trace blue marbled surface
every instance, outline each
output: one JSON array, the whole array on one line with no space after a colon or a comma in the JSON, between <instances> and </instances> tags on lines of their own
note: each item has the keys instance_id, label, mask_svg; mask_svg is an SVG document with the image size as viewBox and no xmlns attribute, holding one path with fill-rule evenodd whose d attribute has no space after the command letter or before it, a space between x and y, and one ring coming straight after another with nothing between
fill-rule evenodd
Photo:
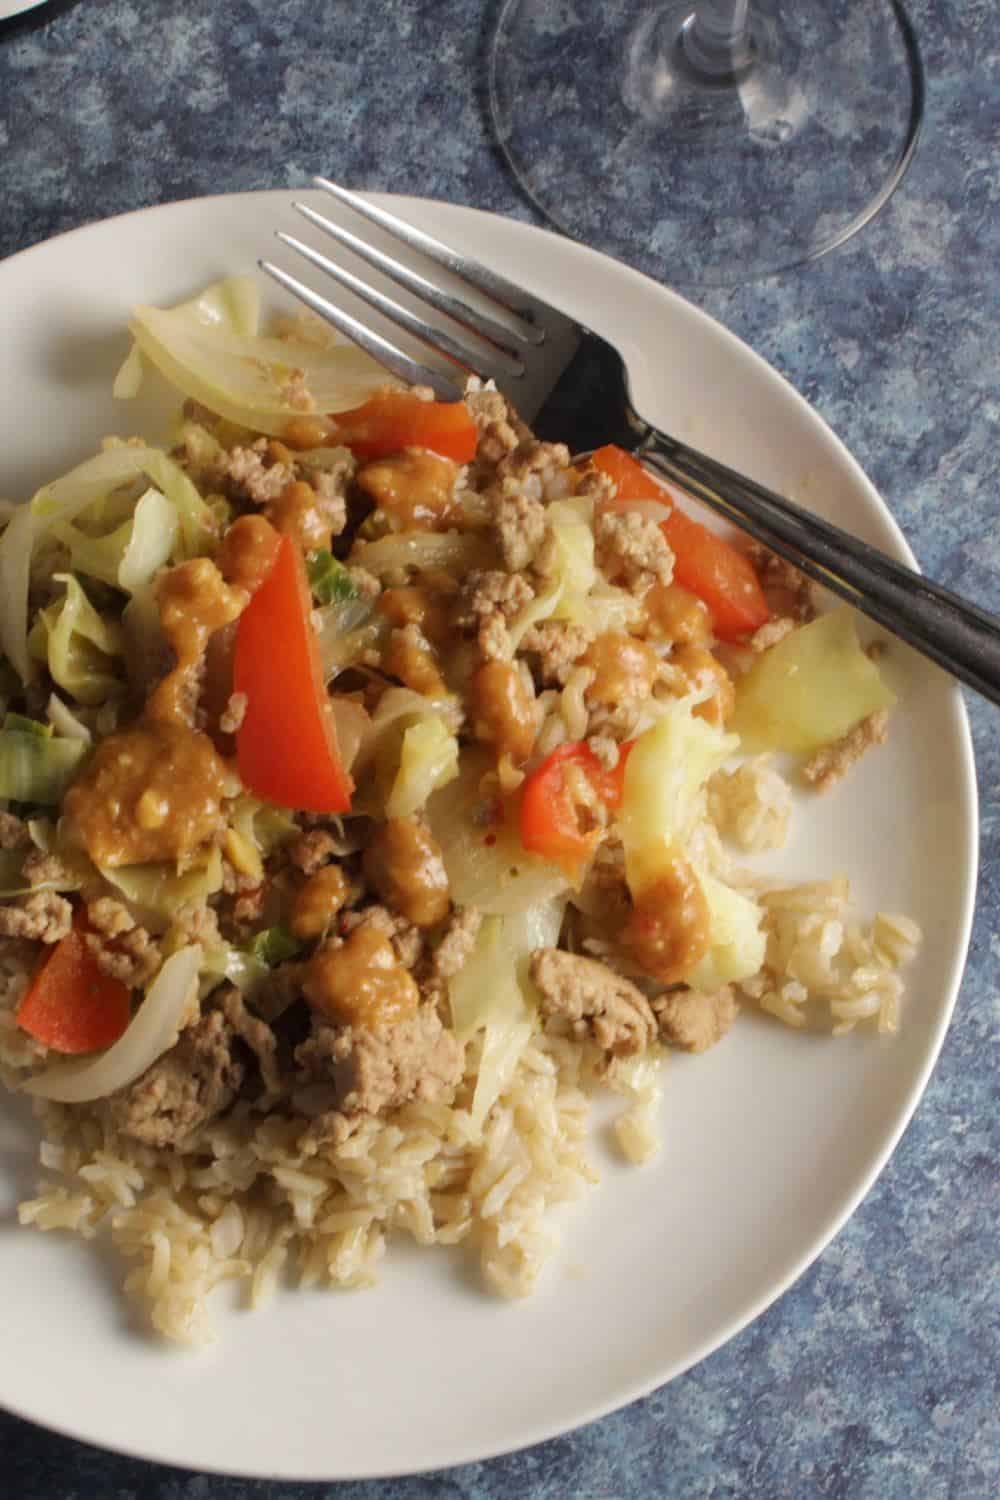
<instances>
[{"instance_id":1,"label":"blue marbled surface","mask_svg":"<svg viewBox=\"0 0 1000 1500\"><path fill-rule=\"evenodd\" d=\"M924 1100L886 1171L839 1238L788 1294L723 1350L652 1397L575 1434L503 1460L404 1481L337 1486L342 1500L422 1500L445 1495L474 1497L761 1496L975 1500L1000 1493L998 1369L996 1077L1000 759L995 711L971 701L982 801L982 875L971 957L955 1019ZM485 37L498 9L492 0L384 0L366 7L309 0L236 0L215 7L188 0L83 0L43 28L0 42L0 257L96 217L201 193L304 183L318 169L358 186L437 196L531 219L490 137L483 93ZM1000 11L993 0L912 0L930 85L925 135L910 175L881 217L853 242L810 268L758 284L695 298L782 370L841 434L891 504L925 568L996 610L1000 609L998 414L1000 410ZM299 1500L316 1487L207 1478L106 1455L0 1415L0 1492L25 1500L144 1496L161 1500Z\"/></svg>"}]
</instances>

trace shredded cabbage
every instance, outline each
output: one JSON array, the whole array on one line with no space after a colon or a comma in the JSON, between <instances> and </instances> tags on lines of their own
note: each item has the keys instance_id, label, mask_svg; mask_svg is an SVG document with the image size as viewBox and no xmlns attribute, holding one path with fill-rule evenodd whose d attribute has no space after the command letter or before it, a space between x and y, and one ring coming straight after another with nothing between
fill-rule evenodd
<instances>
[{"instance_id":1,"label":"shredded cabbage","mask_svg":"<svg viewBox=\"0 0 1000 1500\"><path fill-rule=\"evenodd\" d=\"M39 490L28 505L16 508L0 539L0 646L25 684L32 679L35 669L28 646L28 597L32 560L42 541L68 526L92 507L91 520L111 510L116 525L127 519L106 502L137 481L148 478L175 508L179 528L171 555L176 561L211 551L218 525L211 510L187 476L166 454L157 449L120 444L103 451ZM107 578L111 554L118 560L118 549L126 542L125 534L101 551L98 576ZM84 533L74 528L78 549L85 545ZM130 515L135 502L125 493Z\"/></svg>"},{"instance_id":2,"label":"shredded cabbage","mask_svg":"<svg viewBox=\"0 0 1000 1500\"><path fill-rule=\"evenodd\" d=\"M639 737L627 761L620 823L628 884L634 896L654 882L674 855L684 852L701 809L700 791L711 774L738 748L739 740L693 715L691 698L676 700L649 730ZM757 972L763 960L765 944L759 905L749 897L730 888L696 863L695 871L709 910L709 951L685 979L694 986L709 990Z\"/></svg>"},{"instance_id":3,"label":"shredded cabbage","mask_svg":"<svg viewBox=\"0 0 1000 1500\"><path fill-rule=\"evenodd\" d=\"M267 977L270 971L266 963L246 951L222 941L206 946L201 968L199 990L202 1000L223 981L232 983L245 994L252 994Z\"/></svg>"},{"instance_id":4,"label":"shredded cabbage","mask_svg":"<svg viewBox=\"0 0 1000 1500\"><path fill-rule=\"evenodd\" d=\"M746 894L739 892L702 869L697 872L709 909L710 949L686 978L689 985L710 993L725 984L742 980L758 972L764 960L767 937L761 929L762 912L758 904Z\"/></svg>"},{"instance_id":5,"label":"shredded cabbage","mask_svg":"<svg viewBox=\"0 0 1000 1500\"><path fill-rule=\"evenodd\" d=\"M487 806L479 787L487 762L469 751L462 757L457 780L429 798L426 813L433 834L441 849L453 901L458 905L474 905L486 914L507 915L523 913L567 891L569 882L563 870L523 848L516 825L482 821Z\"/></svg>"},{"instance_id":6,"label":"shredded cabbage","mask_svg":"<svg viewBox=\"0 0 1000 1500\"><path fill-rule=\"evenodd\" d=\"M254 937L245 951L253 958L270 969L294 957L301 951L302 945L286 928L278 925L259 932Z\"/></svg>"},{"instance_id":7,"label":"shredded cabbage","mask_svg":"<svg viewBox=\"0 0 1000 1500\"><path fill-rule=\"evenodd\" d=\"M671 702L654 724L636 740L626 764L620 824L628 883L633 895L659 877L675 852L684 848L699 810L698 794L707 779L738 747L740 741L693 714L691 698L681 698Z\"/></svg>"},{"instance_id":8,"label":"shredded cabbage","mask_svg":"<svg viewBox=\"0 0 1000 1500\"><path fill-rule=\"evenodd\" d=\"M200 945L189 945L177 951L165 961L125 1032L111 1047L96 1056L53 1066L24 1081L23 1090L39 1097L66 1103L79 1103L103 1098L131 1084L175 1044L194 1004L202 952Z\"/></svg>"},{"instance_id":9,"label":"shredded cabbage","mask_svg":"<svg viewBox=\"0 0 1000 1500\"><path fill-rule=\"evenodd\" d=\"M223 279L210 285L195 297L171 310L178 319L187 318L206 327L219 327L250 338L258 333L260 314L259 290L255 279L249 275ZM118 372L113 387L113 395L119 399L129 399L138 395L141 388L144 370L139 344L133 343L129 353Z\"/></svg>"},{"instance_id":10,"label":"shredded cabbage","mask_svg":"<svg viewBox=\"0 0 1000 1500\"><path fill-rule=\"evenodd\" d=\"M316 409L325 412L343 411L359 405L388 383L384 368L352 343L322 347L303 341L262 337L237 330L232 321L191 314L205 298L169 310L137 306L128 326L143 355L180 391L230 421L258 432L280 436L290 419L302 415L302 389L308 391Z\"/></svg>"},{"instance_id":11,"label":"shredded cabbage","mask_svg":"<svg viewBox=\"0 0 1000 1500\"><path fill-rule=\"evenodd\" d=\"M324 678L328 681L341 671L361 661L369 650L376 648L387 629L387 622L384 616L376 612L371 599L353 597L326 605L318 610L319 620L317 635Z\"/></svg>"},{"instance_id":12,"label":"shredded cabbage","mask_svg":"<svg viewBox=\"0 0 1000 1500\"><path fill-rule=\"evenodd\" d=\"M0 733L0 798L55 806L60 802L86 750L86 746L80 739L60 738L22 729L5 727Z\"/></svg>"},{"instance_id":13,"label":"shredded cabbage","mask_svg":"<svg viewBox=\"0 0 1000 1500\"><path fill-rule=\"evenodd\" d=\"M80 721L54 692L49 698L45 714L53 728L62 736L80 741L85 745L90 745L92 738L91 732L87 725Z\"/></svg>"},{"instance_id":14,"label":"shredded cabbage","mask_svg":"<svg viewBox=\"0 0 1000 1500\"><path fill-rule=\"evenodd\" d=\"M480 929L473 954L448 986L453 1027L460 1040L467 1040L482 1028L484 1032L479 1068L471 1109L473 1126L480 1130L489 1111L510 1080L537 1024L537 994L528 972L531 955L538 948L556 946L566 905L565 895L538 904L515 915L486 917Z\"/></svg>"},{"instance_id":15,"label":"shredded cabbage","mask_svg":"<svg viewBox=\"0 0 1000 1500\"><path fill-rule=\"evenodd\" d=\"M556 501L548 507L547 513L552 539L551 559L547 559L548 586L525 606L510 623L509 630L515 649L530 628L546 619L582 620L586 617L587 596L599 577L594 562L594 539L589 517L589 502L571 501Z\"/></svg>"},{"instance_id":16,"label":"shredded cabbage","mask_svg":"<svg viewBox=\"0 0 1000 1500\"><path fill-rule=\"evenodd\" d=\"M177 544L180 524L177 508L158 490L150 487L137 501L127 543L118 566L116 581L124 591L131 594L151 581L154 575L173 555Z\"/></svg>"},{"instance_id":17,"label":"shredded cabbage","mask_svg":"<svg viewBox=\"0 0 1000 1500\"><path fill-rule=\"evenodd\" d=\"M204 863L179 874L173 864L161 863L114 867L99 866L100 874L123 895L136 918L151 931L161 933L168 929L179 907L188 903L199 903L217 893L222 888L222 858L219 848L213 847Z\"/></svg>"},{"instance_id":18,"label":"shredded cabbage","mask_svg":"<svg viewBox=\"0 0 1000 1500\"><path fill-rule=\"evenodd\" d=\"M408 817L423 807L432 793L448 784L458 776L459 748L457 739L449 730L439 715L424 715L404 731L400 753L399 768L385 804L385 813L388 818Z\"/></svg>"},{"instance_id":19,"label":"shredded cabbage","mask_svg":"<svg viewBox=\"0 0 1000 1500\"><path fill-rule=\"evenodd\" d=\"M496 559L495 550L485 537L472 533L450 532L405 532L387 535L378 540L355 546L352 553L352 562L377 576L410 567L422 570L444 570L459 578L470 570L489 567Z\"/></svg>"},{"instance_id":20,"label":"shredded cabbage","mask_svg":"<svg viewBox=\"0 0 1000 1500\"><path fill-rule=\"evenodd\" d=\"M263 802L247 794L242 794L233 803L229 816L230 825L266 858L283 844L298 836L300 830L290 812L275 805Z\"/></svg>"},{"instance_id":21,"label":"shredded cabbage","mask_svg":"<svg viewBox=\"0 0 1000 1500\"><path fill-rule=\"evenodd\" d=\"M122 648L122 633L119 626L102 618L91 604L77 579L72 574L56 574L54 580L66 583L64 598L40 611L29 638L29 645L39 659L46 661L52 679L80 704L96 705L125 692L119 660Z\"/></svg>"},{"instance_id":22,"label":"shredded cabbage","mask_svg":"<svg viewBox=\"0 0 1000 1500\"><path fill-rule=\"evenodd\" d=\"M748 673L737 681L736 707L732 723L747 748L753 751L773 748L809 753L840 738L876 709L892 706L896 699L882 681L877 667L859 645L853 610L843 605L793 632L768 651L760 654Z\"/></svg>"},{"instance_id":23,"label":"shredded cabbage","mask_svg":"<svg viewBox=\"0 0 1000 1500\"><path fill-rule=\"evenodd\" d=\"M308 554L307 571L312 592L321 605L342 604L357 598L357 590L345 565L337 560L327 549L319 549Z\"/></svg>"}]
</instances>

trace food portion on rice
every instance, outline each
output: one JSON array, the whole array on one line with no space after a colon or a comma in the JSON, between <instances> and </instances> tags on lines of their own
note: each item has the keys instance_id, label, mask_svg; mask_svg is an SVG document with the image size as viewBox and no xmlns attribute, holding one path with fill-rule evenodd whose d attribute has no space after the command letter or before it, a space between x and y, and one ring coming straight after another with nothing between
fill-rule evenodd
<instances>
[{"instance_id":1,"label":"food portion on rice","mask_svg":"<svg viewBox=\"0 0 1000 1500\"><path fill-rule=\"evenodd\" d=\"M853 915L846 878L777 888L738 857L783 846L792 827L793 795L778 758L797 755L802 790L832 786L862 752L884 739L891 698L846 609L816 614L806 581L778 558L740 551L694 519L628 455L609 447L585 459L535 439L499 393L472 380L462 403L387 386L379 369L302 320L261 337L253 283L240 277L175 310L138 309L116 395L133 395L152 364L185 398L170 451L119 439L10 514L0 545L3 728L0 732L0 1072L7 1087L32 1095L44 1129L39 1195L19 1208L23 1224L109 1235L134 1266L125 1281L163 1335L196 1343L210 1334L205 1297L219 1279L244 1278L256 1303L289 1268L303 1284L368 1285L391 1234L474 1249L489 1287L511 1297L530 1291L553 1243L545 1212L596 1178L586 1156L588 1094L605 1085L626 1099L614 1129L625 1158L640 1163L655 1153L660 1064L671 1049L699 1054L726 1037L742 1002L796 1027L897 1029L904 965L920 941L909 919L880 912L868 927Z\"/></svg>"}]
</instances>

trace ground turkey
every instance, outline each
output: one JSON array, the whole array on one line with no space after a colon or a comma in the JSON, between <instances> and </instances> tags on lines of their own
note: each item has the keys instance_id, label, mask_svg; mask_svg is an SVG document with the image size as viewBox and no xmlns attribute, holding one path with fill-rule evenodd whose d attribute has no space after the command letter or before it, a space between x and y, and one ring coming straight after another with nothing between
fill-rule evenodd
<instances>
[{"instance_id":1,"label":"ground turkey","mask_svg":"<svg viewBox=\"0 0 1000 1500\"><path fill-rule=\"evenodd\" d=\"M665 993L655 998L652 1003L658 1022L661 1039L670 1046L692 1053L702 1053L726 1035L737 1012L737 1007L732 988L727 985L710 994L688 989Z\"/></svg>"},{"instance_id":2,"label":"ground turkey","mask_svg":"<svg viewBox=\"0 0 1000 1500\"><path fill-rule=\"evenodd\" d=\"M312 1036L296 1049L295 1057L309 1080L332 1079L339 1110L345 1115L370 1114L397 1107L413 1099L436 1103L448 1097L463 1075L464 1048L442 1024L434 1006L423 1005L411 1017L374 1027L332 1026L317 1021Z\"/></svg>"},{"instance_id":3,"label":"ground turkey","mask_svg":"<svg viewBox=\"0 0 1000 1500\"><path fill-rule=\"evenodd\" d=\"M199 1128L220 1114L232 1103L244 1080L245 1068L233 1052L234 1032L222 1013L212 1010L183 1032L177 1043L129 1087L112 1096L108 1102L110 1121L126 1136L156 1148L182 1149Z\"/></svg>"},{"instance_id":4,"label":"ground turkey","mask_svg":"<svg viewBox=\"0 0 1000 1500\"><path fill-rule=\"evenodd\" d=\"M656 1022L649 1003L637 986L599 962L557 949L537 949L531 959L530 974L540 993L540 1012L544 1020L561 1020L569 1023L571 1034L580 1038L589 1034L599 1047L611 1056L623 1057L643 1051L656 1039Z\"/></svg>"}]
</instances>

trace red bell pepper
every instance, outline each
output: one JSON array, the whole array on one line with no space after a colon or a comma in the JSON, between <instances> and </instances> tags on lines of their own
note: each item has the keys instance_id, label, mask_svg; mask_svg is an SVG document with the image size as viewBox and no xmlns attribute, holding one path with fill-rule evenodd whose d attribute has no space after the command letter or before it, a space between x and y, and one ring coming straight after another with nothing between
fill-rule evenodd
<instances>
[{"instance_id":1,"label":"red bell pepper","mask_svg":"<svg viewBox=\"0 0 1000 1500\"><path fill-rule=\"evenodd\" d=\"M751 560L714 532L675 507L660 525L675 555L674 580L705 603L711 613L716 636L723 641L734 641L756 629L770 618L770 612ZM594 466L614 479L619 492L612 506L632 501L652 499L671 508L672 496L630 455L616 446L606 446L593 455Z\"/></svg>"},{"instance_id":2,"label":"red bell pepper","mask_svg":"<svg viewBox=\"0 0 1000 1500\"><path fill-rule=\"evenodd\" d=\"M423 400L407 392L387 391L376 395L359 408L331 415L334 428L331 440L348 447L361 459L372 459L385 456L408 446L426 448L459 464L469 463L475 455L479 435L473 418L464 402L449 403Z\"/></svg>"},{"instance_id":3,"label":"red bell pepper","mask_svg":"<svg viewBox=\"0 0 1000 1500\"><path fill-rule=\"evenodd\" d=\"M675 555L674 580L705 603L712 617L714 632L720 640L733 642L758 628L770 619L769 608L751 560L709 529L676 508L660 526Z\"/></svg>"},{"instance_id":4,"label":"red bell pepper","mask_svg":"<svg viewBox=\"0 0 1000 1500\"><path fill-rule=\"evenodd\" d=\"M615 445L607 445L593 452L592 461L594 466L614 481L618 488L617 501L624 502L638 500L654 500L668 507L672 506L672 497L662 484L658 483L644 467L626 451Z\"/></svg>"},{"instance_id":5,"label":"red bell pepper","mask_svg":"<svg viewBox=\"0 0 1000 1500\"><path fill-rule=\"evenodd\" d=\"M124 1033L130 1021L130 990L123 982L104 973L85 940L86 923L78 916L71 930L51 951L37 971L16 1012L16 1024L45 1046L63 1054L85 1054L108 1048Z\"/></svg>"},{"instance_id":6,"label":"red bell pepper","mask_svg":"<svg viewBox=\"0 0 1000 1500\"><path fill-rule=\"evenodd\" d=\"M316 638L311 623L311 597L302 556L292 537L282 535L273 566L239 617L233 663L233 692L246 695L246 712L237 734L237 763L244 786L260 798L286 807L317 812L347 812L354 784L342 764L333 717L323 679Z\"/></svg>"},{"instance_id":7,"label":"red bell pepper","mask_svg":"<svg viewBox=\"0 0 1000 1500\"><path fill-rule=\"evenodd\" d=\"M519 819L520 836L523 846L561 866L574 880L604 835L600 826L585 830L566 775L566 768L571 765L580 769L598 796L610 810L617 810L622 800L625 763L633 742L621 745L618 766L609 771L582 740L558 746L527 778L522 789Z\"/></svg>"}]
</instances>

